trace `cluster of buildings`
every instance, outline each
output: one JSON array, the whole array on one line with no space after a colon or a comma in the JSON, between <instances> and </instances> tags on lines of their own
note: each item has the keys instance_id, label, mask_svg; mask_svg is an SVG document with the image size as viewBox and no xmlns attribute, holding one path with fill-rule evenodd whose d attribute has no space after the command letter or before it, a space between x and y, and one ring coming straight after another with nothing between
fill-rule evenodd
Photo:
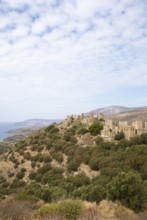
<instances>
[{"instance_id":1,"label":"cluster of buildings","mask_svg":"<svg viewBox=\"0 0 147 220\"><path fill-rule=\"evenodd\" d=\"M105 120L103 130L101 132L101 136L105 139L111 140L114 139L115 135L119 132L123 132L125 136L126 139L131 139L129 138L136 136L134 135L139 135L143 133L147 133L147 122L143 122L142 120L137 120L131 123L131 124L126 121L120 121L117 123L113 123L113 121L108 119L109 120Z\"/></svg>"},{"instance_id":2,"label":"cluster of buildings","mask_svg":"<svg viewBox=\"0 0 147 220\"><path fill-rule=\"evenodd\" d=\"M68 126L70 124L74 121L78 121L88 127L90 125L94 122L94 121L99 120L103 123L103 130L101 131L101 135L104 139L109 141L113 140L116 134L120 132L123 132L125 136L126 139L131 139L129 138L136 136L134 135L139 135L143 133L147 133L147 122L145 122L141 120L137 120L131 123L130 123L127 121L121 121L117 122L117 123L110 119L105 119L105 118L104 114L101 113L96 115L92 113L86 115L85 114L77 115L73 115L67 116L67 117L64 122L64 124Z\"/></svg>"}]
</instances>

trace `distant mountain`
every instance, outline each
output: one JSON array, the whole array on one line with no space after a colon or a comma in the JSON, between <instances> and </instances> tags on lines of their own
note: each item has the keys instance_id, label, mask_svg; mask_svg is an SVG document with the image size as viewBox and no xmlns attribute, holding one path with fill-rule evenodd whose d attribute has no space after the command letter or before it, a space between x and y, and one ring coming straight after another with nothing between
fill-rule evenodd
<instances>
[{"instance_id":1,"label":"distant mountain","mask_svg":"<svg viewBox=\"0 0 147 220\"><path fill-rule=\"evenodd\" d=\"M135 108L132 110L128 111L115 114L109 115L106 116L106 118L112 119L112 120L117 122L118 121L127 121L131 123L134 121L138 120L142 120L147 122L147 107L141 107L139 108Z\"/></svg>"},{"instance_id":2,"label":"distant mountain","mask_svg":"<svg viewBox=\"0 0 147 220\"><path fill-rule=\"evenodd\" d=\"M133 111L137 110L137 111L142 109L146 107L132 107L116 106L109 106L107 107L100 108L93 110L92 110L86 114L92 113L96 114L103 113L105 115L109 115L116 114L120 113Z\"/></svg>"},{"instance_id":3,"label":"distant mountain","mask_svg":"<svg viewBox=\"0 0 147 220\"><path fill-rule=\"evenodd\" d=\"M20 122L15 123L17 126L25 128L23 127L44 127L50 125L50 124L55 122L58 123L62 120L58 119L30 119L28 120L27 120Z\"/></svg>"}]
</instances>

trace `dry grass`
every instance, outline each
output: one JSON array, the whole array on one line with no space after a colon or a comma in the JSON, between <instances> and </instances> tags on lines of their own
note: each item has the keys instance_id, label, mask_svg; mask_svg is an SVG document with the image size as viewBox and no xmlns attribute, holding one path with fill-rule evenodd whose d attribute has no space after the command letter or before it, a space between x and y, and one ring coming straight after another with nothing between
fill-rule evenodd
<instances>
[{"instance_id":1,"label":"dry grass","mask_svg":"<svg viewBox=\"0 0 147 220\"><path fill-rule=\"evenodd\" d=\"M62 217L62 216L58 214L55 214L50 217L47 216L39 217L31 220L67 220Z\"/></svg>"},{"instance_id":2,"label":"dry grass","mask_svg":"<svg viewBox=\"0 0 147 220\"><path fill-rule=\"evenodd\" d=\"M89 207L91 208L88 208L84 210L83 211L79 220L100 220L100 214L97 208L93 207Z\"/></svg>"},{"instance_id":3,"label":"dry grass","mask_svg":"<svg viewBox=\"0 0 147 220\"><path fill-rule=\"evenodd\" d=\"M28 219L26 220L32 219L32 217L34 214L34 209L32 208L32 204L30 202L22 201L13 201L9 200L11 201L1 201L0 204L0 220L21 220Z\"/></svg>"},{"instance_id":4,"label":"dry grass","mask_svg":"<svg viewBox=\"0 0 147 220\"><path fill-rule=\"evenodd\" d=\"M91 179L94 177L98 176L99 174L100 176L100 171L93 171L90 167L90 166L83 163L80 165L80 169L82 173L83 172Z\"/></svg>"},{"instance_id":5,"label":"dry grass","mask_svg":"<svg viewBox=\"0 0 147 220\"><path fill-rule=\"evenodd\" d=\"M92 203L84 202L84 207L85 207L82 212L80 217L76 220L147 220L147 212L136 214L132 211L122 206L121 204L117 203L109 202L105 200L98 205L98 206L94 203ZM12 199L8 200L0 201L0 220L66 220L59 214L54 214L51 216L36 216L36 214L35 205L29 202L23 201L16 201Z\"/></svg>"}]
</instances>

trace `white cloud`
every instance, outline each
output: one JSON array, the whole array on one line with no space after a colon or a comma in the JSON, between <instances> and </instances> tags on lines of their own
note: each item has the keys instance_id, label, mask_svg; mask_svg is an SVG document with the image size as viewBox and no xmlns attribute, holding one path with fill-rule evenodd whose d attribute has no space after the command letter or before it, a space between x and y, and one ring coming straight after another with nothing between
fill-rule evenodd
<instances>
[{"instance_id":1,"label":"white cloud","mask_svg":"<svg viewBox=\"0 0 147 220\"><path fill-rule=\"evenodd\" d=\"M63 18L56 15L52 12L50 12L50 13L44 16L39 19L36 20L32 25L32 32L35 34L43 34L41 33L48 31L46 30L51 29L57 26L62 25L63 21Z\"/></svg>"},{"instance_id":2,"label":"white cloud","mask_svg":"<svg viewBox=\"0 0 147 220\"><path fill-rule=\"evenodd\" d=\"M146 62L146 49L147 42L145 37L146 31L146 5L143 1L133 0L128 1L124 0L120 1L114 0L69 0L58 1L60 2L43 0L21 1L18 0L8 1L2 2L2 7L5 12L0 14L0 98L0 103L2 109L6 109L3 114L5 120L8 116L12 121L11 113L16 120L18 116L17 108L23 112L18 118L34 117L34 113L37 107L38 111L36 117L47 117L50 111L50 117L62 117L69 113L78 113L86 111L95 106L102 105L95 99L100 100L111 92L118 93L121 88L138 87L147 87ZM0 115L0 121L2 120Z\"/></svg>"},{"instance_id":3,"label":"white cloud","mask_svg":"<svg viewBox=\"0 0 147 220\"><path fill-rule=\"evenodd\" d=\"M104 11L103 10L107 11L108 10L109 10L115 6L116 0L102 0L104 1L98 0L77 0L76 3L78 16L83 18L92 17L95 13L99 12L103 14Z\"/></svg>"}]
</instances>

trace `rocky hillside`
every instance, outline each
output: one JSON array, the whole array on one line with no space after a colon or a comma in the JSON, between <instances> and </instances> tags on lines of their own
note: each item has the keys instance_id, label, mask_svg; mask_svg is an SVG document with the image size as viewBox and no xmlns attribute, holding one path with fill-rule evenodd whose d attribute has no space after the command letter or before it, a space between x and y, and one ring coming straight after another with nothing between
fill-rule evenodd
<instances>
[{"instance_id":1,"label":"rocky hillside","mask_svg":"<svg viewBox=\"0 0 147 220\"><path fill-rule=\"evenodd\" d=\"M107 106L109 107L97 108L99 109L92 110L86 114L92 113L97 114L102 113L107 116L108 115L114 115L114 118L116 114L123 113L130 113L136 111L134 112L139 112L147 109L147 107L132 107L116 106Z\"/></svg>"},{"instance_id":2,"label":"rocky hillside","mask_svg":"<svg viewBox=\"0 0 147 220\"><path fill-rule=\"evenodd\" d=\"M26 120L21 122L18 122L15 124L21 128L23 128L28 127L26 128L32 127L36 127L34 128L39 127L44 127L56 122L57 123L58 123L62 120L56 119L28 119L30 120Z\"/></svg>"},{"instance_id":3,"label":"rocky hillside","mask_svg":"<svg viewBox=\"0 0 147 220\"><path fill-rule=\"evenodd\" d=\"M63 211L65 206L70 206L70 202L65 201L71 199L73 203L78 208L77 200L86 201L92 203L94 202L98 204L103 200L120 201L122 205L137 212L144 210L147 202L147 134L144 134L139 137L132 138L130 141L124 140L116 142L106 142L99 136L100 120L90 125L84 124L74 118L67 126L65 122L58 124L52 124L45 128L37 131L25 139L17 143L6 153L0 159L0 198L4 201L12 196L14 201L28 201L34 204L41 201L52 205L40 207L42 203L36 207L42 208L37 211L39 216L43 214L50 215L52 209L59 214L63 214L64 219L77 219L79 218L68 218ZM83 206L81 204L77 215L82 215ZM87 211L91 213L96 213L95 209L94 211ZM81 218L80 219L86 220L86 217ZM56 205L60 200L61 204ZM97 220L99 214L97 212ZM91 217L90 220L95 219ZM121 217L115 219L122 219Z\"/></svg>"},{"instance_id":4,"label":"rocky hillside","mask_svg":"<svg viewBox=\"0 0 147 220\"><path fill-rule=\"evenodd\" d=\"M109 106L107 107L100 108L93 110L92 109L89 113L88 111L88 114L91 113L97 114L102 113L105 115L109 115L116 114L122 112L126 112L131 111L137 108L132 108L121 106Z\"/></svg>"},{"instance_id":5,"label":"rocky hillside","mask_svg":"<svg viewBox=\"0 0 147 220\"><path fill-rule=\"evenodd\" d=\"M138 120L140 120L147 121L147 107L141 107L143 108L139 108L129 111L123 112L116 114L114 114L107 116L107 118L112 119L117 122L118 121L125 121L132 122Z\"/></svg>"}]
</instances>

